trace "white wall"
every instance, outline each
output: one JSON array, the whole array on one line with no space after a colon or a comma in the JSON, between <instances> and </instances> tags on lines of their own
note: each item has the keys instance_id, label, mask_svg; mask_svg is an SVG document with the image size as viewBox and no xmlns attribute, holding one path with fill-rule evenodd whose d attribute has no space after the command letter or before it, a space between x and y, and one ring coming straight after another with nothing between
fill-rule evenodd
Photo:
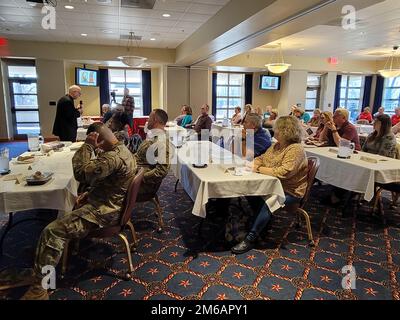
<instances>
[{"instance_id":1,"label":"white wall","mask_svg":"<svg viewBox=\"0 0 400 320\"><path fill-rule=\"evenodd\" d=\"M46 138L53 137L52 132L56 111L56 106L50 106L49 101L58 101L62 96L66 94L66 88L65 69L64 62L59 60L53 60L37 59L36 64L38 91L39 116L41 127L41 133Z\"/></svg>"},{"instance_id":2,"label":"white wall","mask_svg":"<svg viewBox=\"0 0 400 320\"><path fill-rule=\"evenodd\" d=\"M321 90L320 109L323 111L328 111L333 112L335 96L336 84L337 76L337 72L328 72L322 76L321 83Z\"/></svg>"},{"instance_id":3,"label":"white wall","mask_svg":"<svg viewBox=\"0 0 400 320\"><path fill-rule=\"evenodd\" d=\"M1 61L0 68L0 125L0 140L7 140L13 138L13 128L11 116L11 111L9 99L8 77L8 73L7 66L3 61Z\"/></svg>"}]
</instances>

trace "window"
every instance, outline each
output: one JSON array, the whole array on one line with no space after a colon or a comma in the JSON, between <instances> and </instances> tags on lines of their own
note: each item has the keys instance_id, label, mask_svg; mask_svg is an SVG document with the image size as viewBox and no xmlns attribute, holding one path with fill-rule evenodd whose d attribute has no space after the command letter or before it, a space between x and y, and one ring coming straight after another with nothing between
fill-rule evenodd
<instances>
[{"instance_id":1,"label":"window","mask_svg":"<svg viewBox=\"0 0 400 320\"><path fill-rule=\"evenodd\" d=\"M135 107L134 116L143 116L143 108L142 85L142 70L120 69L109 69L110 92L115 92L116 103L121 105L123 97L125 88L129 88L129 94L134 97ZM112 107L115 107L115 102L112 102Z\"/></svg>"},{"instance_id":2,"label":"window","mask_svg":"<svg viewBox=\"0 0 400 320\"><path fill-rule=\"evenodd\" d=\"M10 65L8 68L8 79L10 88L11 108L14 130L14 134L15 136L27 134L40 134L39 110L38 110L36 70L35 66L14 66Z\"/></svg>"},{"instance_id":3,"label":"window","mask_svg":"<svg viewBox=\"0 0 400 320\"><path fill-rule=\"evenodd\" d=\"M309 113L312 115L314 110L318 108L319 108L320 101L321 79L321 75L313 74L309 74L307 80L307 89L306 96L305 111Z\"/></svg>"},{"instance_id":4,"label":"window","mask_svg":"<svg viewBox=\"0 0 400 320\"><path fill-rule=\"evenodd\" d=\"M363 94L364 86L364 76L353 76L343 75L341 83L340 100L340 107L346 108L349 112L351 121L355 122L357 118L361 111Z\"/></svg>"},{"instance_id":5,"label":"window","mask_svg":"<svg viewBox=\"0 0 400 320\"><path fill-rule=\"evenodd\" d=\"M383 100L382 105L385 109L385 113L386 113L391 116L394 115L394 112L397 107L400 106L400 77L396 77L398 78L386 78L384 84Z\"/></svg>"},{"instance_id":6,"label":"window","mask_svg":"<svg viewBox=\"0 0 400 320\"><path fill-rule=\"evenodd\" d=\"M235 107L239 106L243 107L245 99L244 100L245 95L244 90L245 74L227 73L217 73L216 98L216 120L222 120L225 118L229 118L229 119L233 116Z\"/></svg>"}]
</instances>

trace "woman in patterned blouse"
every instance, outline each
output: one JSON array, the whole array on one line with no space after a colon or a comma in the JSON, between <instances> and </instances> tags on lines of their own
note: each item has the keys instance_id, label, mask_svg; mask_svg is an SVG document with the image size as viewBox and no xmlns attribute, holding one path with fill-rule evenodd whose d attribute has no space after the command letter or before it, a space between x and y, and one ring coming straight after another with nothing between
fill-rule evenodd
<instances>
[{"instance_id":1,"label":"woman in patterned blouse","mask_svg":"<svg viewBox=\"0 0 400 320\"><path fill-rule=\"evenodd\" d=\"M301 143L303 132L299 120L292 116L285 116L280 118L276 121L274 131L277 142L266 151L266 153L255 159L251 166L252 170L257 173L277 177L281 182L286 196L285 205L293 204L301 201L305 194L307 186L308 166L307 158L303 147ZM252 249L260 233L268 223L272 214L265 202L261 197L253 199L259 203L251 205L258 213L251 229L244 240L230 250L234 253L239 254L244 253Z\"/></svg>"}]
</instances>

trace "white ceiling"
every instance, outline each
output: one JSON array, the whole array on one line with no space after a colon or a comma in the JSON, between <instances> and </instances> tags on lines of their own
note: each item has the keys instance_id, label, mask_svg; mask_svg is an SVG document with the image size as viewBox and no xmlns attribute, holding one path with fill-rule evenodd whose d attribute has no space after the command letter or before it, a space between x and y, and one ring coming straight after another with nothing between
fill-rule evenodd
<instances>
[{"instance_id":1,"label":"white ceiling","mask_svg":"<svg viewBox=\"0 0 400 320\"><path fill-rule=\"evenodd\" d=\"M120 35L128 35L131 31L144 38L139 43L140 47L159 48L175 48L221 9L230 0L157 0L153 9L119 8L120 0L110 0L111 4L100 4L95 0L57 0L56 15L56 30L44 30L41 26L41 21L44 16L41 12L41 6L32 7L24 0L0 0L0 35L10 39L40 41L46 41L127 46L127 40L120 40ZM64 9L65 4L74 6L73 10ZM169 18L162 17L166 13L171 14ZM81 36L82 32L88 36ZM155 38L156 42L149 39ZM109 33L104 33L106 29Z\"/></svg>"},{"instance_id":2,"label":"white ceiling","mask_svg":"<svg viewBox=\"0 0 400 320\"><path fill-rule=\"evenodd\" d=\"M293 56L309 56L338 57L356 59L383 59L391 54L393 45L400 45L400 0L388 0L357 12L357 21L356 30L346 30L341 27L341 18L327 25L321 25L315 26L307 30L292 35L253 50L255 52L266 52L270 53L277 49L268 48L278 43L282 43L284 55Z\"/></svg>"}]
</instances>

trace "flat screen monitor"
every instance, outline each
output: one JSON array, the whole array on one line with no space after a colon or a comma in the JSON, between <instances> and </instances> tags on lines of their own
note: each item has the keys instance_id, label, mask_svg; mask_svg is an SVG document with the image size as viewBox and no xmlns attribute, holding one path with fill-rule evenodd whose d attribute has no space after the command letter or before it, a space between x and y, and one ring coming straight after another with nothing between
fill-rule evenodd
<instances>
[{"instance_id":1,"label":"flat screen monitor","mask_svg":"<svg viewBox=\"0 0 400 320\"><path fill-rule=\"evenodd\" d=\"M260 89L263 90L280 90L281 82L281 77L279 76L273 76L265 75L261 75L260 78Z\"/></svg>"},{"instance_id":2,"label":"flat screen monitor","mask_svg":"<svg viewBox=\"0 0 400 320\"><path fill-rule=\"evenodd\" d=\"M97 70L93 70L82 68L76 68L76 84L82 86L90 86L94 87L98 86L98 72Z\"/></svg>"}]
</instances>

